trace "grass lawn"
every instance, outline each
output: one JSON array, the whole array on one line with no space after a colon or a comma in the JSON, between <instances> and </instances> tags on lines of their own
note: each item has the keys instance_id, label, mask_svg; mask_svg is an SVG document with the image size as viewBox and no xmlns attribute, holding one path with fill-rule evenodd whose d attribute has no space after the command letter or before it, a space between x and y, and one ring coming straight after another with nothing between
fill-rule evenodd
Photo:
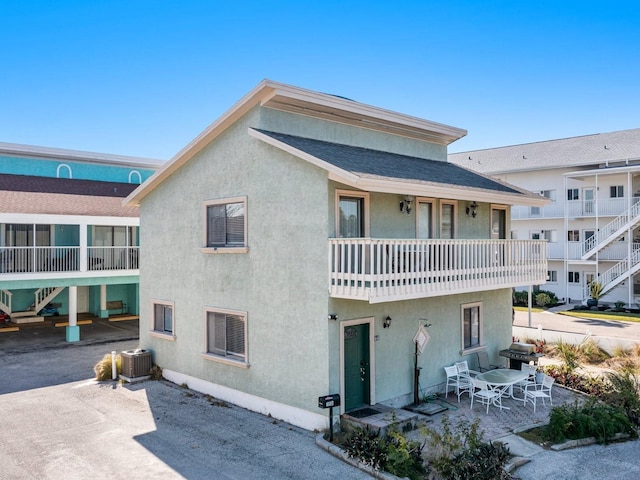
<instances>
[{"instance_id":1,"label":"grass lawn","mask_svg":"<svg viewBox=\"0 0 640 480\"><path fill-rule=\"evenodd\" d=\"M516 306L513 307L515 311L527 312L529 311L528 307ZM540 313L545 311L545 309L537 307L532 307L531 311L534 313Z\"/></svg>"},{"instance_id":2,"label":"grass lawn","mask_svg":"<svg viewBox=\"0 0 640 480\"><path fill-rule=\"evenodd\" d=\"M605 312L583 311L568 311L556 312L559 314L575 317L582 318L598 319L614 321L624 321L640 323L640 314L629 313L625 312Z\"/></svg>"}]
</instances>

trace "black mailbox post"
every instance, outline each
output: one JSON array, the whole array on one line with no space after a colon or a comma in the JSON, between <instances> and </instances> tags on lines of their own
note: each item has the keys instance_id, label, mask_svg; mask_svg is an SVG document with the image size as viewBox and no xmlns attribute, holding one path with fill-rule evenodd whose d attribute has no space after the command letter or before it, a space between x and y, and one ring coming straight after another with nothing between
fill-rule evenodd
<instances>
[{"instance_id":1,"label":"black mailbox post","mask_svg":"<svg viewBox=\"0 0 640 480\"><path fill-rule=\"evenodd\" d=\"M333 407L340 406L340 394L329 394L318 398L318 406L323 409L330 408L330 442L334 441L333 440Z\"/></svg>"}]
</instances>

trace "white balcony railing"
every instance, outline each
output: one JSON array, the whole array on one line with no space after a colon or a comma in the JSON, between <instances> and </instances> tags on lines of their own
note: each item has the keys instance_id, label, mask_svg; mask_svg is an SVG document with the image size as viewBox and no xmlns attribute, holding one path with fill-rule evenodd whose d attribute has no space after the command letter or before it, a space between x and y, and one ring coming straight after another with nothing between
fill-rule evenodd
<instances>
[{"instance_id":1,"label":"white balcony railing","mask_svg":"<svg viewBox=\"0 0 640 480\"><path fill-rule=\"evenodd\" d=\"M129 270L138 269L138 247L87 247L86 265L80 265L81 247L63 247L57 246L35 247L0 247L0 275L6 273L16 274L25 273L54 273L88 271L121 270Z\"/></svg>"},{"instance_id":2,"label":"white balcony railing","mask_svg":"<svg viewBox=\"0 0 640 480\"><path fill-rule=\"evenodd\" d=\"M628 206L628 198L605 198L597 201L593 200L582 200L566 201L567 216L570 218L579 217L596 217L596 208L599 216L618 216L627 210ZM521 220L541 218L564 218L565 214L565 202L561 201L556 201L542 207L514 206L511 210L511 220ZM640 202L639 196L632 199L632 205Z\"/></svg>"},{"instance_id":3,"label":"white balcony railing","mask_svg":"<svg viewBox=\"0 0 640 480\"><path fill-rule=\"evenodd\" d=\"M546 240L399 240L359 238L355 239L329 239L329 292L332 297L366 300L372 303L437 296L545 283L547 274Z\"/></svg>"}]
</instances>

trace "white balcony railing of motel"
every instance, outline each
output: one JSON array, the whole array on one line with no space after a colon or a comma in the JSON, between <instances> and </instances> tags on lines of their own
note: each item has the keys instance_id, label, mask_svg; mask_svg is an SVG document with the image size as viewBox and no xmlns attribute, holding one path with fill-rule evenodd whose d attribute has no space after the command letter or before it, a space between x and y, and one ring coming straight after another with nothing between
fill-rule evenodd
<instances>
[{"instance_id":1,"label":"white balcony railing of motel","mask_svg":"<svg viewBox=\"0 0 640 480\"><path fill-rule=\"evenodd\" d=\"M564 218L565 214L565 205L563 201L557 201L542 207L514 206L511 210L511 216L512 220L520 220L542 218ZM628 206L628 198L607 198L597 200L597 210L598 216L616 216L621 214L627 210ZM573 200L566 202L567 214L568 218L583 217L595 217L596 213L596 200ZM640 202L639 196L632 199L632 205Z\"/></svg>"},{"instance_id":2,"label":"white balcony railing of motel","mask_svg":"<svg viewBox=\"0 0 640 480\"><path fill-rule=\"evenodd\" d=\"M89 271L126 270L133 270L138 269L138 246L124 247L87 247L86 264L80 265L80 247L42 246L36 247L0 247L0 275L4 273L55 273Z\"/></svg>"},{"instance_id":3,"label":"white balcony railing of motel","mask_svg":"<svg viewBox=\"0 0 640 480\"><path fill-rule=\"evenodd\" d=\"M547 275L546 241L536 240L404 240L359 238L355 239L329 239L329 292L332 297L365 300L372 303L437 296L545 283Z\"/></svg>"}]
</instances>

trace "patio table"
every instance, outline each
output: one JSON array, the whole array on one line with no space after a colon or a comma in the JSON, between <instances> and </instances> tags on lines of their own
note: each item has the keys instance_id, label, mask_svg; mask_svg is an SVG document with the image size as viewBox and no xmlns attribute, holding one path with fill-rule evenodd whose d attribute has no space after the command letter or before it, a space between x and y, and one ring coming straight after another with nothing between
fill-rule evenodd
<instances>
[{"instance_id":1,"label":"patio table","mask_svg":"<svg viewBox=\"0 0 640 480\"><path fill-rule=\"evenodd\" d=\"M495 369L480 374L475 377L479 380L484 381L492 388L498 391L501 397L504 396L509 396L513 399L523 401L523 398L518 398L513 396L513 385L528 378L530 372L512 369ZM497 405L494 400L494 405L498 406L501 408L509 409L510 408L499 405Z\"/></svg>"}]
</instances>

